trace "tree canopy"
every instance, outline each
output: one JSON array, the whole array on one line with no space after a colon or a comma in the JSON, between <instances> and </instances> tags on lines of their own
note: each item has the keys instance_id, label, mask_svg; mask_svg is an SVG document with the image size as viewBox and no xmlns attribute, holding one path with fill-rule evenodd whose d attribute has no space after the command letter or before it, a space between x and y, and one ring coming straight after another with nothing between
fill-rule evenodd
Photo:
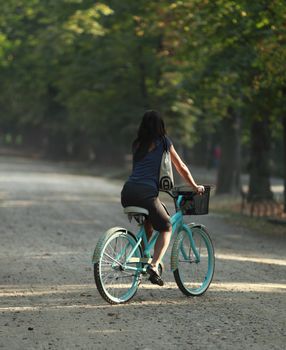
<instances>
[{"instance_id":1,"label":"tree canopy","mask_svg":"<svg viewBox=\"0 0 286 350\"><path fill-rule=\"evenodd\" d=\"M0 134L10 133L21 136L26 143L32 139L50 152L86 157L91 153L106 156L100 146L104 141L106 152L125 153L133 138L143 111L150 108L160 110L166 119L169 131L179 145L190 148L210 135L216 135L219 143L228 121L230 129L239 125L238 138L243 145L251 145L251 127L258 122L263 122L269 133L269 139L279 144L282 134L285 111L286 75L285 71L286 49L286 2L281 0L235 1L226 0L146 1L122 1L109 0L97 2L89 0L8 0L0 4Z\"/></svg>"}]
</instances>

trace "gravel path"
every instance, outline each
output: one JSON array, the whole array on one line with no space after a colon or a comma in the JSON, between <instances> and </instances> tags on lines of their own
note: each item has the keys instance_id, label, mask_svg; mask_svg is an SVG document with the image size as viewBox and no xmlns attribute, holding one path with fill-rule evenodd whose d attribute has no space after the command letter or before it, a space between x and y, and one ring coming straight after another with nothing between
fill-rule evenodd
<instances>
[{"instance_id":1,"label":"gravel path","mask_svg":"<svg viewBox=\"0 0 286 350\"><path fill-rule=\"evenodd\" d=\"M95 288L91 258L96 243L101 233L111 226L126 226L134 231L136 227L129 224L123 214L119 201L121 183L101 178L74 174L62 164L0 157L0 348L9 350L22 349L147 349L286 349L286 276L285 237L270 237L226 224L223 217L212 214L195 218L210 229L216 251L216 271L212 285L204 296L196 298L187 298L177 289L171 272L165 271L164 278L167 282L163 288L156 287L145 281L132 301L128 304L120 306L111 306L105 303ZM164 261L169 271L168 255Z\"/></svg>"}]
</instances>

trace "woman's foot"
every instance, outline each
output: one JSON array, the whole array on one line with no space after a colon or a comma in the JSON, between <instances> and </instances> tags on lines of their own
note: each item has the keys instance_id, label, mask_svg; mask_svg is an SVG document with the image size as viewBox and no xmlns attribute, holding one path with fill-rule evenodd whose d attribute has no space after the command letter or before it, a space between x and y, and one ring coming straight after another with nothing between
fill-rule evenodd
<instances>
[{"instance_id":1,"label":"woman's foot","mask_svg":"<svg viewBox=\"0 0 286 350\"><path fill-rule=\"evenodd\" d=\"M164 283L159 273L155 266L149 265L146 270L149 275L150 275L149 280L152 282L150 283L156 284L163 287Z\"/></svg>"}]
</instances>

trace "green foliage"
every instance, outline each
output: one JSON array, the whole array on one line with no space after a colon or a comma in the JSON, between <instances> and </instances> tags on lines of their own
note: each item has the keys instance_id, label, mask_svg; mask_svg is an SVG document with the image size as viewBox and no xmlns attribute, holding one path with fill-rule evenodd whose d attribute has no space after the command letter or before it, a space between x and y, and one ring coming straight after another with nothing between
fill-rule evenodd
<instances>
[{"instance_id":1,"label":"green foliage","mask_svg":"<svg viewBox=\"0 0 286 350\"><path fill-rule=\"evenodd\" d=\"M158 109L165 115L170 132L182 144L192 146L202 135L214 133L218 130L230 107L239 112L243 120L243 141L249 142L248 131L253 119L267 115L272 124L273 135L279 138L281 134L281 118L285 113L285 91L286 75L285 71L286 49L285 21L286 5L283 0L233 1L228 0L148 1L122 1L108 0L100 2L89 0L6 0L1 4L0 19L0 129L20 133L28 128L36 128L49 137L60 134L66 144L79 143L96 149L103 143L127 146L133 138L141 116L146 107Z\"/></svg>"}]
</instances>

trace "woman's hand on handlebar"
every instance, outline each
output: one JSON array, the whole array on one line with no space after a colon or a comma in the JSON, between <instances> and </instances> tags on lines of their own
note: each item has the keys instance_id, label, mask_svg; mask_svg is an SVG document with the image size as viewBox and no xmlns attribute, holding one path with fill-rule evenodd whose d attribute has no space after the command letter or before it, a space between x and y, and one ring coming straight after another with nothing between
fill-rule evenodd
<instances>
[{"instance_id":1,"label":"woman's hand on handlebar","mask_svg":"<svg viewBox=\"0 0 286 350\"><path fill-rule=\"evenodd\" d=\"M205 191L205 189L203 185L197 185L195 188L196 192L200 194L204 193Z\"/></svg>"}]
</instances>

